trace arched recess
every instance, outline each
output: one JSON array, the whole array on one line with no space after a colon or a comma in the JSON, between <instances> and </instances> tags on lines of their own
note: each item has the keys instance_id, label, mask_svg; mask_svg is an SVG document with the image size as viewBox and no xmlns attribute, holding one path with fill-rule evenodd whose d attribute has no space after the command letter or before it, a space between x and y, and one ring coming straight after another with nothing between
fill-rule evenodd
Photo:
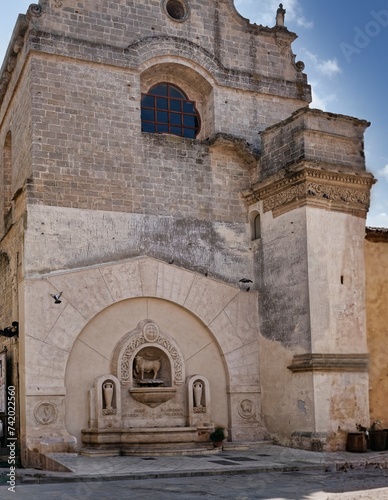
<instances>
[{"instance_id":1,"label":"arched recess","mask_svg":"<svg viewBox=\"0 0 388 500\"><path fill-rule=\"evenodd\" d=\"M195 369L198 374L213 380L213 359L219 360L228 392L228 409L216 410L215 423L229 425L232 438L246 440L253 437L253 428L245 429L244 423L235 409L248 394L255 405L255 414L259 420L260 410L260 382L258 357L258 301L256 292L246 293L235 286L147 257L141 257L114 263L108 263L86 269L73 270L26 281L24 297L25 316L29 321L22 346L25 366L21 379L29 388L26 406L32 408L41 402L49 401L56 406L58 413L56 424L59 436L68 435L65 424L79 437L80 430L88 424L88 390L96 376L111 373L111 357L115 345L144 319L151 319L180 345L185 343L186 377ZM49 295L62 290L61 305L48 300ZM41 436L52 436L53 428L47 426L39 430ZM196 350L200 338L208 338L200 352ZM262 435L260 421L256 420L257 436ZM209 358L201 356L208 349L215 354ZM32 432L27 431L27 440L35 438ZM26 416L33 422L33 415L28 411ZM65 395L65 385L69 389Z\"/></svg>"},{"instance_id":2,"label":"arched recess","mask_svg":"<svg viewBox=\"0 0 388 500\"><path fill-rule=\"evenodd\" d=\"M228 396L227 392L230 382L225 361L218 344L211 332L199 319L184 308L164 299L143 297L129 299L115 303L102 311L89 321L76 340L70 352L66 368L65 383L66 388L65 409L65 419L67 431L81 443L81 430L88 428L89 410L88 393L97 377L112 372L112 365L115 361L115 354L122 343L131 338L131 331L137 332L136 328L146 319L150 319L156 323L161 330L167 333L179 347L184 359L186 378L199 373L209 379L212 402L212 418L219 425L229 426L228 405ZM128 420L131 409L129 390L122 389L122 398L124 411L123 418ZM162 416L166 408L162 405L152 410L155 421ZM182 405L182 414L186 414L186 401ZM145 413L144 420L151 418ZM167 413L172 409L167 406Z\"/></svg>"},{"instance_id":3,"label":"arched recess","mask_svg":"<svg viewBox=\"0 0 388 500\"><path fill-rule=\"evenodd\" d=\"M171 62L171 56L164 61L160 58L149 60L140 67L141 73L141 93L146 94L150 88L159 83L164 82L170 83L175 85L182 89L191 101L195 101L195 103L200 115L202 125L201 130L197 138L202 139L209 137L214 131L214 98L213 85L210 78L205 78L205 73L203 70L199 71L199 68L193 68L191 63L181 60L175 62Z\"/></svg>"},{"instance_id":4,"label":"arched recess","mask_svg":"<svg viewBox=\"0 0 388 500\"><path fill-rule=\"evenodd\" d=\"M260 214L257 210L253 210L255 211L250 212L249 216L251 241L253 241L257 240L261 238L261 218Z\"/></svg>"}]
</instances>

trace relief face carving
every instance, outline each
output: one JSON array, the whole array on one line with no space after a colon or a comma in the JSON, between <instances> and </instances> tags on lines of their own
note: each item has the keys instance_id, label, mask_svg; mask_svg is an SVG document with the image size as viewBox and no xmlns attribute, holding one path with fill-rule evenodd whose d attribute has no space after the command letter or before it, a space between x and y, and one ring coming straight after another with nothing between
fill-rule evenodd
<instances>
[{"instance_id":1,"label":"relief face carving","mask_svg":"<svg viewBox=\"0 0 388 500\"><path fill-rule=\"evenodd\" d=\"M254 406L252 401L248 399L243 399L240 403L238 410L239 415L243 418L249 418L253 416L254 416Z\"/></svg>"}]
</instances>

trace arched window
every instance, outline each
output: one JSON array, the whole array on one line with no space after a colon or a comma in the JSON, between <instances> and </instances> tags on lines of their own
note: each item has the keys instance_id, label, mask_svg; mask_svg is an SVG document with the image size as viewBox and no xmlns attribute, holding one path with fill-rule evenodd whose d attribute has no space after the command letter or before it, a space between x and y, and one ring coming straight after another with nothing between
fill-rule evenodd
<instances>
[{"instance_id":1,"label":"arched window","mask_svg":"<svg viewBox=\"0 0 388 500\"><path fill-rule=\"evenodd\" d=\"M252 211L250 215L251 240L253 241L261 238L261 221L259 212L255 211Z\"/></svg>"},{"instance_id":2,"label":"arched window","mask_svg":"<svg viewBox=\"0 0 388 500\"><path fill-rule=\"evenodd\" d=\"M194 139L198 134L200 129L200 118L194 102L189 100L183 91L174 85L169 83L159 83L151 88L147 94L142 94L141 105L141 111L142 131L154 133L166 133Z\"/></svg>"}]
</instances>

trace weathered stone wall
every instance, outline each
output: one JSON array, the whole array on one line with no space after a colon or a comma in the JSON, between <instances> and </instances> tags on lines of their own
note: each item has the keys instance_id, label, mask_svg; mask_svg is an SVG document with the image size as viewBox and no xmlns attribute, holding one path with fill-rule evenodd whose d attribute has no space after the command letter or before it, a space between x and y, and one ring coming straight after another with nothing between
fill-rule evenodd
<instances>
[{"instance_id":1,"label":"weathered stone wall","mask_svg":"<svg viewBox=\"0 0 388 500\"><path fill-rule=\"evenodd\" d=\"M65 37L79 53L85 51L91 60L95 59L90 48L99 50L100 62L114 62L115 56L107 46L134 50L140 39L163 46L164 37L175 37L180 39L195 52L206 52L212 60L226 68L246 72L242 77L249 80L253 71L272 82L276 80L292 81L305 80L299 77L290 50L290 44L297 36L282 29L274 30L250 24L236 12L232 0L211 2L200 0L190 4L190 14L184 22L178 22L167 15L163 7L164 2L157 0L148 0L140 4L136 2L112 1L108 2L67 0L58 3L53 0L45 0L40 2L43 14L37 17L33 16L32 26L37 32L41 31L48 44L55 42L57 52L58 37ZM62 50L66 51L66 44L61 43ZM302 94L305 89L298 89Z\"/></svg>"},{"instance_id":2,"label":"weathered stone wall","mask_svg":"<svg viewBox=\"0 0 388 500\"><path fill-rule=\"evenodd\" d=\"M367 335L369 355L370 399L370 419L372 424L376 419L381 420L384 428L388 428L388 411L386 402L388 395L388 348L387 344L388 334L388 311L387 307L388 293L388 229L368 229L365 244L366 290Z\"/></svg>"},{"instance_id":3,"label":"weathered stone wall","mask_svg":"<svg viewBox=\"0 0 388 500\"><path fill-rule=\"evenodd\" d=\"M363 141L363 134L369 123L361 120L341 115L337 115L316 110L311 110L306 108L296 112L282 123L278 123L270 127L261 133L262 141L262 150L260 178L264 179L283 168L303 160L307 160L313 163L329 164L352 169L365 170L365 159Z\"/></svg>"}]
</instances>

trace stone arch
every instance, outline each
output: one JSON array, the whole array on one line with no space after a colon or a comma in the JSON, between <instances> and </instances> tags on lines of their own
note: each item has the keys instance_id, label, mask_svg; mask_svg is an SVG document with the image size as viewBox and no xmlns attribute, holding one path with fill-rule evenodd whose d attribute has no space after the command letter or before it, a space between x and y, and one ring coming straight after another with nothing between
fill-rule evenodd
<instances>
[{"instance_id":1,"label":"stone arch","mask_svg":"<svg viewBox=\"0 0 388 500\"><path fill-rule=\"evenodd\" d=\"M65 405L65 421L68 432L80 441L80 431L88 427L89 411L87 395L95 380L100 376L114 372L114 365L119 363L124 349L132 339L137 342L132 354L139 352L144 345L135 334L147 315L152 317L152 321L159 325L162 336L167 337L174 350L176 345L184 364L184 369L178 374L176 367L172 370L174 381L171 385L177 390L176 400L180 402L182 410L180 417L175 418L175 426L187 426L185 395L187 390L184 385L186 374L191 375L200 372L210 381L212 393L217 394L217 404L213 413L216 420L229 427L228 402L228 390L230 379L225 361L211 332L200 320L184 308L166 300L155 298L138 297L114 303L102 311L89 321L77 338L69 355L66 367L65 384L66 390ZM136 427L136 418L131 417L131 410L137 403L132 402L134 388L127 380L120 380L122 389L122 413L125 426ZM148 345L162 349L171 353L172 349L156 342ZM165 409L164 405L153 410L162 413ZM111 325L110 331L106 332L106 325ZM119 380L123 373L117 373ZM152 422L148 422L148 426L152 427Z\"/></svg>"},{"instance_id":2,"label":"stone arch","mask_svg":"<svg viewBox=\"0 0 388 500\"><path fill-rule=\"evenodd\" d=\"M254 210L249 213L250 235L251 241L253 241L257 240L261 238L261 216L259 211L255 210Z\"/></svg>"},{"instance_id":3,"label":"stone arch","mask_svg":"<svg viewBox=\"0 0 388 500\"><path fill-rule=\"evenodd\" d=\"M177 37L165 35L158 35L144 38L131 44L126 50L127 56L132 60L137 61L138 68L149 59L159 59L163 57L171 58L170 60L178 59L190 62L202 68L210 75L217 75L223 67L214 55L202 47L189 40Z\"/></svg>"},{"instance_id":4,"label":"stone arch","mask_svg":"<svg viewBox=\"0 0 388 500\"><path fill-rule=\"evenodd\" d=\"M60 414L57 422L65 422L73 433L73 425L86 426L84 419L88 412L87 397L75 398L73 407L65 409L65 386L72 374L77 374L72 383L77 384L83 380L93 380L100 375L111 373L111 363L112 351L119 340L142 320L150 318L158 322L159 326L187 349L197 351L192 343L197 337L189 333L198 330L203 341L199 353L206 349L217 358L223 377L223 387L228 385L228 403L238 399L241 390L260 394L258 356L258 315L257 296L255 292L246 293L238 288L187 270L147 257L143 257L45 276L25 281L25 311L31 319L25 333L24 355L26 360L23 378L28 381L27 406L39 403L40 399L55 400ZM233 428L235 415L224 406L214 416L215 421L219 420ZM195 373L200 374L211 380L212 361L208 358L195 367ZM62 291L61 304L54 304L49 294ZM189 368L185 376L191 376L191 365L194 361L193 353L189 352L186 357ZM47 305L39 317L35 313L37 300ZM70 359L78 348L79 357L74 364ZM174 317L174 327L164 324L167 319ZM93 343L101 341L102 345L96 349ZM66 404L71 396L71 391L67 391ZM168 305L171 311L167 314L163 313ZM80 422L73 415L83 415ZM60 433L67 435L66 426Z\"/></svg>"},{"instance_id":5,"label":"stone arch","mask_svg":"<svg viewBox=\"0 0 388 500\"><path fill-rule=\"evenodd\" d=\"M202 126L198 138L204 138L208 137L214 133L214 81L202 68L180 58L171 60L171 57L161 57L148 60L140 66L141 76L140 75L141 89L141 93L147 93L151 87L161 82L167 82L176 85L184 91L189 98L195 102L201 118Z\"/></svg>"}]
</instances>

